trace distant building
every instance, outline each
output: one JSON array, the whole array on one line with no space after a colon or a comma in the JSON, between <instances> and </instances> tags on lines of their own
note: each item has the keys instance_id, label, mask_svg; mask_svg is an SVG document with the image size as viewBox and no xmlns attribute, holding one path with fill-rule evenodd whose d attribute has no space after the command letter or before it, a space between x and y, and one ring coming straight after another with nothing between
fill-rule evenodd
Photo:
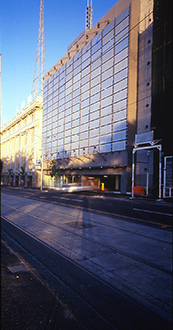
<instances>
[{"instance_id":1,"label":"distant building","mask_svg":"<svg viewBox=\"0 0 173 330\"><path fill-rule=\"evenodd\" d=\"M1 158L3 162L3 167L1 180L2 184L7 184L15 186L26 186L39 187L41 183L41 176L39 168L40 167L35 165L39 162L41 154L42 112L42 98L38 97L35 101L31 103L6 124L2 127L1 138Z\"/></svg>"}]
</instances>

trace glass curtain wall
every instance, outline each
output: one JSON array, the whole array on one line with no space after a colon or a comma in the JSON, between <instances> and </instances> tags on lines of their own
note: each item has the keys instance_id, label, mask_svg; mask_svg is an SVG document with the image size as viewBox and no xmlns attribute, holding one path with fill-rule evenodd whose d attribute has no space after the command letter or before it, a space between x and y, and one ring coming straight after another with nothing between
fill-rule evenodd
<instances>
[{"instance_id":1,"label":"glass curtain wall","mask_svg":"<svg viewBox=\"0 0 173 330\"><path fill-rule=\"evenodd\" d=\"M49 159L61 157L63 158L86 154L92 154L96 151L102 153L121 151L126 149L127 133L127 108L128 86L128 65L129 43L129 18L130 12L128 7L77 53L51 77L44 83L43 112L43 143L44 157Z\"/></svg>"}]
</instances>

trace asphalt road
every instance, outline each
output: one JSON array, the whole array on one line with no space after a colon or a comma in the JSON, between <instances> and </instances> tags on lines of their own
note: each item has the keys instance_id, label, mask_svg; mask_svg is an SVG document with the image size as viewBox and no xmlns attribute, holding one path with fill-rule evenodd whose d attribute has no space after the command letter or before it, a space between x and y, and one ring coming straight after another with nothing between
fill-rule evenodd
<instances>
[{"instance_id":1,"label":"asphalt road","mask_svg":"<svg viewBox=\"0 0 173 330\"><path fill-rule=\"evenodd\" d=\"M2 187L2 222L1 226L3 239L7 240L10 245L20 253L27 263L37 270L45 280L69 301L70 308L78 321L82 325L81 329L141 329L161 330L171 329L169 310L171 305L168 301L170 297L171 259L171 241L172 219L171 215L172 205L163 201L154 201L138 199L132 200L125 196L99 195L95 193L64 193L51 190L41 192L36 189L26 189L11 187ZM84 210L91 210L89 213Z\"/></svg>"},{"instance_id":2,"label":"asphalt road","mask_svg":"<svg viewBox=\"0 0 173 330\"><path fill-rule=\"evenodd\" d=\"M77 328L89 330L94 329L121 330L147 330L171 330L171 324L157 315L147 309L110 285L79 266L78 265L37 240L5 221L2 221L2 236L11 246L17 250L30 266L35 268L39 273L59 295L63 297L71 310L76 320L78 320ZM58 329L54 322L50 329ZM69 327L61 329L74 329ZM48 326L43 329L49 329ZM29 304L27 308L31 308Z\"/></svg>"},{"instance_id":3,"label":"asphalt road","mask_svg":"<svg viewBox=\"0 0 173 330\"><path fill-rule=\"evenodd\" d=\"M173 207L171 202L167 202L162 200L146 200L143 198L138 198L132 199L126 196L118 196L110 193L104 194L91 192L69 193L53 190L45 190L41 191L36 189L30 189L10 187L5 187L5 186L1 188L4 193L17 195L28 198L40 200L56 204L69 206L92 210L98 213L114 216L121 216L122 220L141 223L145 225L152 226L159 228L163 228L166 230L172 230L173 225L172 216Z\"/></svg>"}]
</instances>

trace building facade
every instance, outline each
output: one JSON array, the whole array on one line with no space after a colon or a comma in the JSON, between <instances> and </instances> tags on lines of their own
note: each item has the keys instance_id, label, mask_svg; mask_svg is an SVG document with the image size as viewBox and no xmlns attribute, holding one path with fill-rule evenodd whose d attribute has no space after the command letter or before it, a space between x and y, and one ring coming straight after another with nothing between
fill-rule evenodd
<instances>
[{"instance_id":1,"label":"building facade","mask_svg":"<svg viewBox=\"0 0 173 330\"><path fill-rule=\"evenodd\" d=\"M173 154L173 145L172 141L173 121L171 120L173 107L173 86L172 71L173 55L172 48L173 35L172 31L173 11L173 2L170 0L165 1L155 0L153 3L153 20L150 14L148 17L148 23L144 18L146 14L145 8L147 1L141 1L141 12L139 36L138 76L138 98L137 121L137 133L135 139L134 158L134 163L135 167L134 172L134 185L146 187L146 194L162 197L169 197L173 196L173 184L172 180L173 168L172 164Z\"/></svg>"},{"instance_id":2,"label":"building facade","mask_svg":"<svg viewBox=\"0 0 173 330\"><path fill-rule=\"evenodd\" d=\"M136 129L137 97L138 43L140 4L139 0L125 1L120 0L98 23L89 30L85 30L83 34L68 48L68 52L46 74L44 78L43 113L43 152L45 161L54 159L54 163L57 165L59 178L58 184L78 182L82 185L91 185L100 186L123 193L131 192L131 165L132 149L135 137Z\"/></svg>"},{"instance_id":3,"label":"building facade","mask_svg":"<svg viewBox=\"0 0 173 330\"><path fill-rule=\"evenodd\" d=\"M41 99L30 105L19 114L2 129L2 152L4 164L2 178L3 183L12 183L16 185L26 185L52 187L57 188L65 185L80 186L90 186L97 189L111 190L118 193L134 195L136 188L144 194L154 194L161 197L163 184L163 196L173 194L171 165L173 152L171 136L172 126L171 116L172 112L172 9L173 4L171 0L164 2L160 0L119 0L92 28L84 30L67 48L67 53L44 75L43 108ZM42 166L40 169L40 156L42 156ZM37 114L34 121L31 116Z\"/></svg>"},{"instance_id":4,"label":"building facade","mask_svg":"<svg viewBox=\"0 0 173 330\"><path fill-rule=\"evenodd\" d=\"M1 179L2 184L7 184L15 186L35 187L39 187L41 184L41 175L39 167L37 165L41 160L41 155L42 123L42 104L43 102L42 97L39 97L20 112L10 121L2 127L1 138L1 157L3 164L3 169Z\"/></svg>"}]
</instances>

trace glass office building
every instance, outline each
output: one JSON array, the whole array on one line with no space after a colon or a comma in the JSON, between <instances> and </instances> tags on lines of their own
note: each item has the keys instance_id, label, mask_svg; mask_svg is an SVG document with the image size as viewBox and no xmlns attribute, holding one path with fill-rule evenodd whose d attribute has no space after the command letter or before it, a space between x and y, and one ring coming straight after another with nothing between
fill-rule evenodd
<instances>
[{"instance_id":1,"label":"glass office building","mask_svg":"<svg viewBox=\"0 0 173 330\"><path fill-rule=\"evenodd\" d=\"M59 181L47 184L58 186L64 183L76 183L83 185L96 185L97 188L102 187L124 193L131 190L131 157L135 134L136 124L137 98L137 72L138 40L139 0L125 1L121 0L91 29L86 31L68 48L68 52L46 74L44 78L43 117L43 155L45 163L49 164L54 159L59 169ZM49 165L43 165L48 169ZM46 185L46 175L44 184Z\"/></svg>"}]
</instances>

